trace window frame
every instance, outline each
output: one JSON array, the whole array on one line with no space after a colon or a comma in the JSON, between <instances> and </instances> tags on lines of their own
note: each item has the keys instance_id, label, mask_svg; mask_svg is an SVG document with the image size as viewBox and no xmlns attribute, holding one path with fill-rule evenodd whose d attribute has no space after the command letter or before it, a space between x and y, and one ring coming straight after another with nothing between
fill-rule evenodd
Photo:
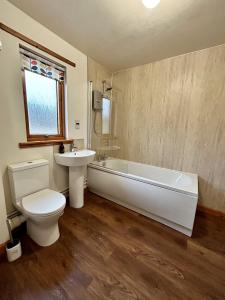
<instances>
[{"instance_id":1,"label":"window frame","mask_svg":"<svg viewBox=\"0 0 225 300\"><path fill-rule=\"evenodd\" d=\"M44 135L42 134L38 135L30 134L29 121L28 107L27 96L26 87L25 70L27 69L22 68L21 73L22 71L22 79L23 93L24 103L25 119L26 129L27 141L30 142L39 142L45 141L47 142L60 140L64 140L66 139L65 134L65 88L64 80L63 82L56 80L57 88L58 115L57 117L58 121L58 128L59 134L55 135ZM39 74L37 75L42 76L46 77L44 75ZM28 70L26 71L33 72L29 70ZM51 79L54 80L56 79Z\"/></svg>"}]
</instances>

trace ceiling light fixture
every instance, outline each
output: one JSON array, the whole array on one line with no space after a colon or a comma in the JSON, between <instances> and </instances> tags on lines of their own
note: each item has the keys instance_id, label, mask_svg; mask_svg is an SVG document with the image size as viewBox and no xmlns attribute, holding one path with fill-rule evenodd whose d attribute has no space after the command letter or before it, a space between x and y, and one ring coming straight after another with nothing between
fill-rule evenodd
<instances>
[{"instance_id":1,"label":"ceiling light fixture","mask_svg":"<svg viewBox=\"0 0 225 300\"><path fill-rule=\"evenodd\" d=\"M157 6L160 2L160 0L142 0L143 4L146 8L153 8Z\"/></svg>"}]
</instances>

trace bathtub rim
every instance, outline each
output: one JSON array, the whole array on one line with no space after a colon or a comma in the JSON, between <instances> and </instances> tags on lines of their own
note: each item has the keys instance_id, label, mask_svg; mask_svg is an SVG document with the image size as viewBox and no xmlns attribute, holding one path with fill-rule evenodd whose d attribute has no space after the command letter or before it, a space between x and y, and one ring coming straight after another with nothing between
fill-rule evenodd
<instances>
[{"instance_id":1,"label":"bathtub rim","mask_svg":"<svg viewBox=\"0 0 225 300\"><path fill-rule=\"evenodd\" d=\"M127 173L125 173L115 170L107 168L103 166L96 165L95 162L97 161L92 161L94 162L89 163L87 167L93 168L105 172L123 177L124 177L138 181L143 183L150 184L157 186L161 188L167 189L183 194L198 198L198 176L197 174L189 173L181 171L176 171L186 175L191 175L195 177L197 188L197 192L192 192L177 188L163 183L163 184L157 181L152 180L141 177ZM114 158L110 158L105 159L108 160L119 160L129 162L131 162L131 161ZM175 171L177 170L166 169L168 170ZM167 168L164 168L159 167L157 168L165 169ZM138 163L138 161L137 164L141 164L142 163ZM132 163L136 163L136 162L134 162ZM142 164L142 165L146 165L144 164Z\"/></svg>"}]
</instances>

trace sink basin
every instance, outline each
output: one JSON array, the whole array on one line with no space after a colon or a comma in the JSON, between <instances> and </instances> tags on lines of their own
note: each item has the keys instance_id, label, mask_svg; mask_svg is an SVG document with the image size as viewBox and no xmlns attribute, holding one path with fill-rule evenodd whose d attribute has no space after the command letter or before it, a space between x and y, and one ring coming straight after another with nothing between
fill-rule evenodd
<instances>
[{"instance_id":1,"label":"sink basin","mask_svg":"<svg viewBox=\"0 0 225 300\"><path fill-rule=\"evenodd\" d=\"M94 160L95 152L96 151L88 150L81 150L79 151L71 152L67 152L62 154L58 153L55 153L55 159L57 164L69 167L69 198L70 206L76 208L80 208L83 206L84 202L84 194L83 196L84 188L84 180L85 168L90 162Z\"/></svg>"},{"instance_id":2,"label":"sink basin","mask_svg":"<svg viewBox=\"0 0 225 300\"><path fill-rule=\"evenodd\" d=\"M81 150L79 151L71 152L67 152L62 154L58 153L55 154L55 159L58 164L70 167L75 166L84 166L88 164L92 161L93 161L95 155L95 151L89 150Z\"/></svg>"}]
</instances>

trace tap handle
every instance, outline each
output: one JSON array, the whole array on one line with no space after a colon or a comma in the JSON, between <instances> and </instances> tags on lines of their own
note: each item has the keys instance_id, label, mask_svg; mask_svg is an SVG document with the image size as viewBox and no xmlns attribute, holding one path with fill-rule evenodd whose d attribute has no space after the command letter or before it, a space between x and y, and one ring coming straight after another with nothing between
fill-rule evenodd
<instances>
[{"instance_id":1,"label":"tap handle","mask_svg":"<svg viewBox=\"0 0 225 300\"><path fill-rule=\"evenodd\" d=\"M78 147L74 145L76 144L72 143L71 146L71 151L73 152L79 149L78 148Z\"/></svg>"}]
</instances>

